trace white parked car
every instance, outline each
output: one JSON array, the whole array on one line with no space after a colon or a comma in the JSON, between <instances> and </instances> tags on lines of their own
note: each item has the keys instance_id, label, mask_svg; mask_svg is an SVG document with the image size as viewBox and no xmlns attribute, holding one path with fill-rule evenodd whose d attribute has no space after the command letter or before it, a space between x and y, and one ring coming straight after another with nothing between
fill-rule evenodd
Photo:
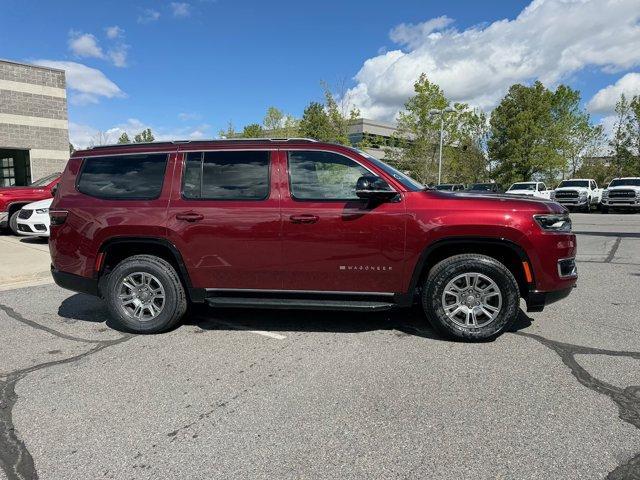
<instances>
[{"instance_id":1,"label":"white parked car","mask_svg":"<svg viewBox=\"0 0 640 480\"><path fill-rule=\"evenodd\" d=\"M511 185L505 193L509 194L527 196L531 196L541 198L550 199L551 190L548 190L546 186L543 182L519 182Z\"/></svg>"},{"instance_id":2,"label":"white parked car","mask_svg":"<svg viewBox=\"0 0 640 480\"><path fill-rule=\"evenodd\" d=\"M49 208L54 198L47 199L25 205L19 212L17 220L17 225L18 233L22 235L31 236L49 237L49 229L50 225L49 212Z\"/></svg>"},{"instance_id":3,"label":"white parked car","mask_svg":"<svg viewBox=\"0 0 640 480\"><path fill-rule=\"evenodd\" d=\"M576 207L585 212L590 212L593 206L599 207L602 195L602 189L598 188L597 183L592 179L571 179L569 180L563 180L551 194L551 199L568 208Z\"/></svg>"},{"instance_id":4,"label":"white parked car","mask_svg":"<svg viewBox=\"0 0 640 480\"><path fill-rule=\"evenodd\" d=\"M623 178L617 178L612 180L602 194L602 209L603 213L608 213L609 209L614 208L619 208L632 209L636 211L640 211L640 177L627 177Z\"/></svg>"}]
</instances>

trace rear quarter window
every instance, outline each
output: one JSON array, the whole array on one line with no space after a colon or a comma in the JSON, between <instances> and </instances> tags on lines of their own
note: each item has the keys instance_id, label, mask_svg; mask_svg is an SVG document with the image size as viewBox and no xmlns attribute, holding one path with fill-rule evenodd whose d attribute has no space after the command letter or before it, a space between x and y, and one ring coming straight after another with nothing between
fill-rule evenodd
<instances>
[{"instance_id":1,"label":"rear quarter window","mask_svg":"<svg viewBox=\"0 0 640 480\"><path fill-rule=\"evenodd\" d=\"M83 164L77 184L77 189L84 194L94 197L106 199L134 199L145 200L158 198L161 192L165 173L168 155L164 154L130 155L125 155L102 157L89 157L84 159Z\"/></svg>"}]
</instances>

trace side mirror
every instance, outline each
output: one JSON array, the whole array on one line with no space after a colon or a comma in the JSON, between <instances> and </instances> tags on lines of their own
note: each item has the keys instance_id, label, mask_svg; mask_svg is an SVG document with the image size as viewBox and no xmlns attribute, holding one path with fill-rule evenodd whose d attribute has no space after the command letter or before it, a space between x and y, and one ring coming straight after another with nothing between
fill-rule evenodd
<instances>
[{"instance_id":1,"label":"side mirror","mask_svg":"<svg viewBox=\"0 0 640 480\"><path fill-rule=\"evenodd\" d=\"M383 178L371 175L366 175L359 178L356 185L356 194L359 198L385 201L393 199L397 194Z\"/></svg>"},{"instance_id":2,"label":"side mirror","mask_svg":"<svg viewBox=\"0 0 640 480\"><path fill-rule=\"evenodd\" d=\"M51 194L54 198L55 197L58 190L58 183L51 188Z\"/></svg>"}]
</instances>

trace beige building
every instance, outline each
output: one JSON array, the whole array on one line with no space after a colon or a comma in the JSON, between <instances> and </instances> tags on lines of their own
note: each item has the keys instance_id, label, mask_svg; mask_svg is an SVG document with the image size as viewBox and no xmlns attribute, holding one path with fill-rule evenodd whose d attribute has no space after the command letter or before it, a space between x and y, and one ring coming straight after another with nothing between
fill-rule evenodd
<instances>
[{"instance_id":1,"label":"beige building","mask_svg":"<svg viewBox=\"0 0 640 480\"><path fill-rule=\"evenodd\" d=\"M69 157L69 143L65 71L4 60L0 60L0 186L24 185L50 174L62 171Z\"/></svg>"}]
</instances>

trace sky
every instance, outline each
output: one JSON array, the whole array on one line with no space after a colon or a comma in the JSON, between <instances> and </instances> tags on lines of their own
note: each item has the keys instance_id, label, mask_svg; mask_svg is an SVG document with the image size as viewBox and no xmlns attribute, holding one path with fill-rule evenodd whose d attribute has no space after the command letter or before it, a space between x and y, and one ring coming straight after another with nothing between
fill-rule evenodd
<instances>
[{"instance_id":1,"label":"sky","mask_svg":"<svg viewBox=\"0 0 640 480\"><path fill-rule=\"evenodd\" d=\"M322 101L322 81L349 104L359 108L364 117L391 123L412 91L413 84L422 72L441 86L451 101L463 101L490 113L513 83L530 83L538 79L552 89L562 82L581 91L584 105L596 121L611 126L613 108L620 93L640 94L640 0L495 0L487 1L365 0L308 2L287 0L81 1L0 0L0 58L61 68L66 71L71 142L78 147L88 146L99 132L104 132L113 143L124 130L132 135L149 126L158 139L214 138L231 121L237 130L250 123L260 123L269 105L299 117L309 101Z\"/></svg>"}]
</instances>

